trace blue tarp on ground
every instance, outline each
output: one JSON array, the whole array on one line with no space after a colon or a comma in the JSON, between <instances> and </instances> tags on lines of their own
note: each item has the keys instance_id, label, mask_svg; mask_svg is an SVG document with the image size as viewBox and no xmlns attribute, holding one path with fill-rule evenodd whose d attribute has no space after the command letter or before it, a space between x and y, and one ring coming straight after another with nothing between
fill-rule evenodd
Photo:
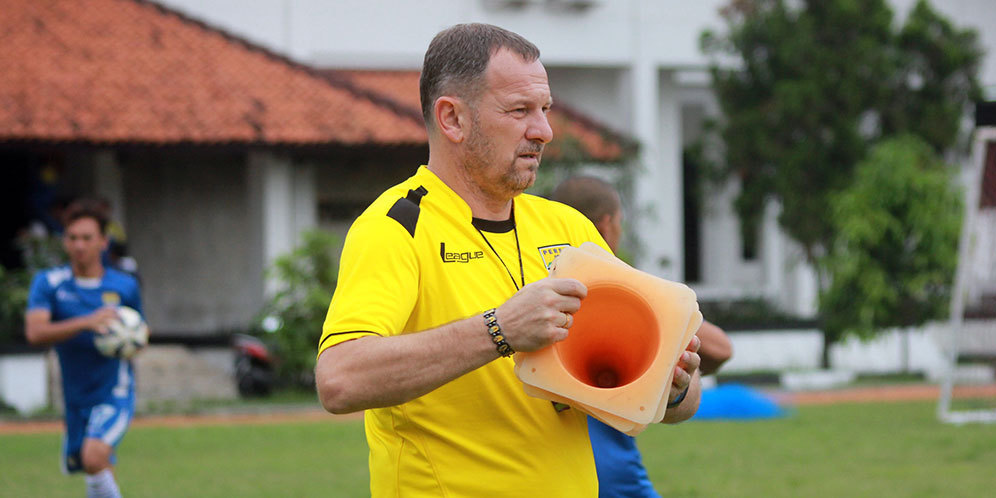
<instances>
[{"instance_id":1,"label":"blue tarp on ground","mask_svg":"<svg viewBox=\"0 0 996 498\"><path fill-rule=\"evenodd\" d=\"M702 392L699 408L692 420L743 420L779 417L787 413L774 400L757 390L740 384L730 383L707 389Z\"/></svg>"}]
</instances>

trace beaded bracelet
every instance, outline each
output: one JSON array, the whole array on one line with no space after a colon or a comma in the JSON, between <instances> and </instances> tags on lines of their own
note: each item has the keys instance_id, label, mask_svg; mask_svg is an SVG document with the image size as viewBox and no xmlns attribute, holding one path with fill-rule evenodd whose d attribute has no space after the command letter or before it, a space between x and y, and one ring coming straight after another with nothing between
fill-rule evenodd
<instances>
[{"instance_id":1,"label":"beaded bracelet","mask_svg":"<svg viewBox=\"0 0 996 498\"><path fill-rule=\"evenodd\" d=\"M497 309L493 308L484 313L483 315L488 332L500 355L504 357L511 356L514 352L510 345L506 342L500 326L495 315Z\"/></svg>"}]
</instances>

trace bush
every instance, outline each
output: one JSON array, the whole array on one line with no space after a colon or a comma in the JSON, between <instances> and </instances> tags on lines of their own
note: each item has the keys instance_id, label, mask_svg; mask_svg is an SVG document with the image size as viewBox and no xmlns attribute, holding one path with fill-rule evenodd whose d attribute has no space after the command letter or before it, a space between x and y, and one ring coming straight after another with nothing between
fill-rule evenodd
<instances>
[{"instance_id":1,"label":"bush","mask_svg":"<svg viewBox=\"0 0 996 498\"><path fill-rule=\"evenodd\" d=\"M704 300L699 302L700 310L706 320L728 330L746 330L774 328L782 328L796 326L812 326L807 321L784 312L763 298L745 298L736 300L716 301L708 301Z\"/></svg>"},{"instance_id":2,"label":"bush","mask_svg":"<svg viewBox=\"0 0 996 498\"><path fill-rule=\"evenodd\" d=\"M24 318L31 281L34 273L43 269L59 265L66 261L60 237L56 236L29 236L18 240L18 245L21 250L25 268L6 268L0 265L0 347L13 344L22 344L26 342L23 332L24 328Z\"/></svg>"},{"instance_id":3,"label":"bush","mask_svg":"<svg viewBox=\"0 0 996 498\"><path fill-rule=\"evenodd\" d=\"M24 326L24 317L30 285L31 275L29 271L20 269L8 270L0 265L0 346L24 342L23 330Z\"/></svg>"},{"instance_id":4,"label":"bush","mask_svg":"<svg viewBox=\"0 0 996 498\"><path fill-rule=\"evenodd\" d=\"M278 257L267 273L267 278L278 283L278 289L259 314L254 332L272 346L280 360L277 366L277 376L283 383L295 386L313 386L316 351L321 331L336 284L338 269L336 254L341 242L338 237L323 231L314 230L302 233L302 244L289 253Z\"/></svg>"}]
</instances>

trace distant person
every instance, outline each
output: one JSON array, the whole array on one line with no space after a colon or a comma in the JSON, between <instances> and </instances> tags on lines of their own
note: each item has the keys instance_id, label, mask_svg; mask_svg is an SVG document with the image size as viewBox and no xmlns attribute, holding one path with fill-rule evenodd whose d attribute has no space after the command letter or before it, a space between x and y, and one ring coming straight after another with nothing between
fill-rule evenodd
<instances>
[{"instance_id":1,"label":"distant person","mask_svg":"<svg viewBox=\"0 0 996 498\"><path fill-rule=\"evenodd\" d=\"M138 285L133 277L102 264L100 255L107 247L107 220L102 210L94 202L82 200L72 204L65 210L63 244L70 263L42 271L35 276L30 289L25 320L25 331L28 342L35 345L54 345L59 360L65 409L65 429L62 464L67 472L86 472L87 497L119 497L120 493L112 471L115 462L114 449L124 436L134 413L134 378L132 364L127 360L103 356L95 347L94 340L97 335L107 333L108 323L116 317L115 307L123 304L141 312L142 308Z\"/></svg>"},{"instance_id":2,"label":"distant person","mask_svg":"<svg viewBox=\"0 0 996 498\"><path fill-rule=\"evenodd\" d=\"M428 47L419 86L429 143L429 160L413 176L382 194L352 225L344 243L338 282L322 332L316 369L317 391L324 407L335 414L365 410L372 497L596 497L598 484L585 415L577 410L558 411L551 402L526 395L514 371L513 352L538 350L564 340L588 289L576 279L549 278L541 248L593 242L608 248L589 220L563 205L522 192L534 183L544 147L553 138L547 115L552 102L548 80L536 46L515 33L487 24L461 24L438 33ZM691 418L699 401L697 341L693 341L677 369L667 399L674 403L663 421L673 423Z\"/></svg>"},{"instance_id":3,"label":"distant person","mask_svg":"<svg viewBox=\"0 0 996 498\"><path fill-rule=\"evenodd\" d=\"M108 222L106 231L108 242L107 249L102 252L101 259L104 266L114 268L130 274L138 279L138 268L137 261L128 254L127 236L121 223L114 219L112 205L108 199L101 197L96 200L97 206L103 213Z\"/></svg>"},{"instance_id":4,"label":"distant person","mask_svg":"<svg viewBox=\"0 0 996 498\"><path fill-rule=\"evenodd\" d=\"M33 168L33 177L28 190L28 200L30 216L39 223L46 233L54 235L61 235L63 229L62 222L62 215L65 208L70 202L70 198L57 192L62 169L55 163L50 161L37 168Z\"/></svg>"},{"instance_id":5,"label":"distant person","mask_svg":"<svg viewBox=\"0 0 996 498\"><path fill-rule=\"evenodd\" d=\"M634 438L617 430L589 416L589 434L592 442L599 482L599 496L604 498L659 497L649 479ZM576 176L563 181L553 192L550 199L572 206L591 220L613 252L617 249L622 233L622 207L618 193L609 183L594 177ZM713 373L732 356L732 346L727 336L719 327L704 321L697 333L701 343L698 353L701 359L699 370L704 376Z\"/></svg>"}]
</instances>

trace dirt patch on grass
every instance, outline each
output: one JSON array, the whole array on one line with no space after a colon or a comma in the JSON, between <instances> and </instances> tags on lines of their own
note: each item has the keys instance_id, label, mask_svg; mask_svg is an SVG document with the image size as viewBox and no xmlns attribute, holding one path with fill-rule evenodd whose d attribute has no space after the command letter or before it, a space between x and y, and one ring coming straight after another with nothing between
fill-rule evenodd
<instances>
[{"instance_id":1,"label":"dirt patch on grass","mask_svg":"<svg viewBox=\"0 0 996 498\"><path fill-rule=\"evenodd\" d=\"M276 424L290 422L326 421L331 422L362 419L362 412L345 415L331 415L320 408L262 413L158 415L135 417L131 427L179 427L260 424ZM939 385L915 384L838 389L829 391L783 392L772 395L778 402L790 405L811 405L840 403L926 401L937 400L940 392ZM0 422L0 434L21 434L59 432L64 428L61 420L45 421L14 421ZM960 386L954 389L954 398L996 398L996 384L972 386Z\"/></svg>"},{"instance_id":2,"label":"dirt patch on grass","mask_svg":"<svg viewBox=\"0 0 996 498\"><path fill-rule=\"evenodd\" d=\"M898 385L840 389L828 391L788 392L779 393L773 396L780 402L798 405L831 404L849 402L889 402L937 400L940 395L940 387L936 385L917 384L913 385ZM996 398L996 383L987 385L959 386L953 390L953 397L961 399L968 398Z\"/></svg>"},{"instance_id":3,"label":"dirt patch on grass","mask_svg":"<svg viewBox=\"0 0 996 498\"><path fill-rule=\"evenodd\" d=\"M362 419L362 412L345 415L334 415L317 408L313 410L286 411L269 413L209 414L188 414L139 416L132 420L131 427L178 427L265 424L277 424L291 422L328 421L332 422ZM58 432L63 431L63 423L60 419L46 421L14 421L0 422L0 434L20 434Z\"/></svg>"}]
</instances>

